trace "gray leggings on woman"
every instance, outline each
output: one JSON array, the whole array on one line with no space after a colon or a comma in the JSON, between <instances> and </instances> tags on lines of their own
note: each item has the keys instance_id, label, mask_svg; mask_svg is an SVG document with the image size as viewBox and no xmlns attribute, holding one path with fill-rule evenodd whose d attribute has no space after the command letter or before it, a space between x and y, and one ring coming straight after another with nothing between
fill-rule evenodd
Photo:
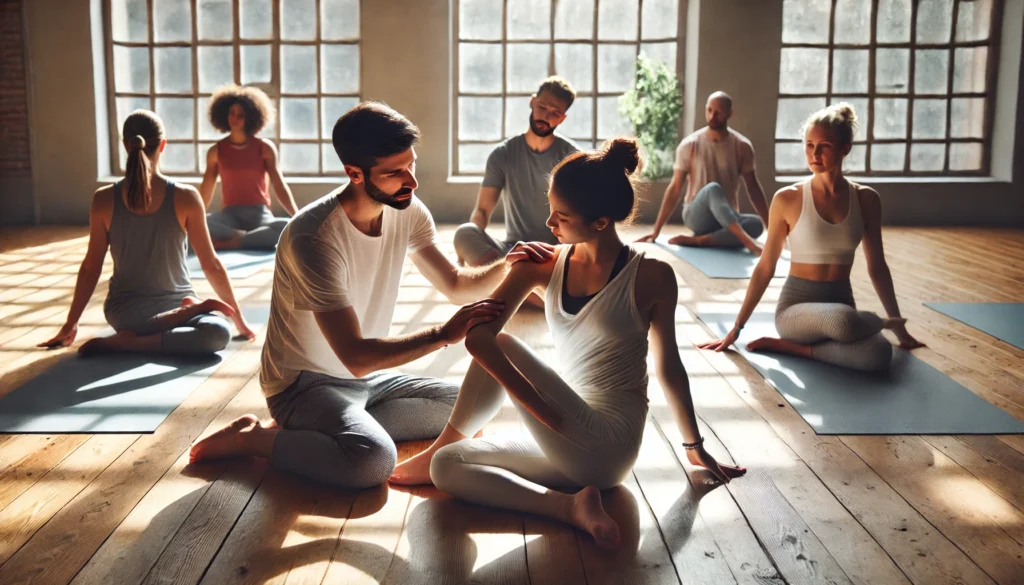
<instances>
[{"instance_id":1,"label":"gray leggings on woman","mask_svg":"<svg viewBox=\"0 0 1024 585\"><path fill-rule=\"evenodd\" d=\"M104 311L107 322L118 332L128 330L140 336L160 334L161 338L161 353L180 355L198 355L215 353L225 348L230 340L231 335L228 323L222 316L206 313L197 315L185 322L170 329L160 329L154 319L162 313L181 307L181 297L177 295L158 297L142 297L108 298L104 305Z\"/></svg>"},{"instance_id":2,"label":"gray leggings on woman","mask_svg":"<svg viewBox=\"0 0 1024 585\"><path fill-rule=\"evenodd\" d=\"M220 211L207 214L207 220L211 240L227 240L232 237L234 231L241 230L248 232L242 237L242 249L271 250L275 249L281 234L290 219L275 217L266 205L234 205L225 207Z\"/></svg>"},{"instance_id":3,"label":"gray leggings on woman","mask_svg":"<svg viewBox=\"0 0 1024 585\"><path fill-rule=\"evenodd\" d=\"M817 360L857 370L875 371L887 369L892 359L892 345L881 333L884 320L874 313L856 310L850 281L815 281L789 276L785 282L778 301L775 317L777 331L782 338L799 343L812 345L813 357Z\"/></svg>"},{"instance_id":4,"label":"gray leggings on woman","mask_svg":"<svg viewBox=\"0 0 1024 585\"><path fill-rule=\"evenodd\" d=\"M693 230L695 235L711 234L709 247L739 247L743 245L735 235L728 231L727 226L736 223L754 240L763 233L763 225L759 216L752 214L741 214L732 208L724 190L718 182L711 182L704 186L689 203L684 204L682 215L684 223Z\"/></svg>"}]
</instances>

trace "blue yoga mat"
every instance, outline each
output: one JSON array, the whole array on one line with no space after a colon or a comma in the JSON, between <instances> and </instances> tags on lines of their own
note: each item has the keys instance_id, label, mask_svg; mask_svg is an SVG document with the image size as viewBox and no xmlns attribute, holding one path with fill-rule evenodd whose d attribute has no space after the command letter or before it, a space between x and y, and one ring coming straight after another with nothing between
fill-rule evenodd
<instances>
[{"instance_id":1,"label":"blue yoga mat","mask_svg":"<svg viewBox=\"0 0 1024 585\"><path fill-rule=\"evenodd\" d=\"M745 342L764 336L778 337L772 315L760 313L749 319L736 346L740 354L766 378L819 435L879 435L1024 434L1024 423L979 397L963 386L908 352L894 347L893 364L888 372L874 374L852 370L792 355L746 351ZM734 326L735 314L701 313L697 316L720 338Z\"/></svg>"},{"instance_id":2,"label":"blue yoga mat","mask_svg":"<svg viewBox=\"0 0 1024 585\"><path fill-rule=\"evenodd\" d=\"M274 264L275 250L225 250L216 252L227 271L229 278L246 278L259 272L266 266ZM186 261L192 278L201 279L207 279L203 272L198 257L190 255Z\"/></svg>"},{"instance_id":3,"label":"blue yoga mat","mask_svg":"<svg viewBox=\"0 0 1024 585\"><path fill-rule=\"evenodd\" d=\"M925 303L926 306L945 315L1021 349L1024 349L1024 303Z\"/></svg>"},{"instance_id":4,"label":"blue yoga mat","mask_svg":"<svg viewBox=\"0 0 1024 585\"><path fill-rule=\"evenodd\" d=\"M245 342L233 340L225 350L209 356L178 356L135 354L101 355L85 358L70 353L45 371L0 398L0 433L152 433L177 406L217 369L218 365ZM268 307L243 309L253 329L265 325L269 315Z\"/></svg>"},{"instance_id":5,"label":"blue yoga mat","mask_svg":"<svg viewBox=\"0 0 1024 585\"><path fill-rule=\"evenodd\" d=\"M658 241L659 245L693 266L710 278L721 279L749 279L759 259L743 248L718 248L688 247L672 245ZM788 274L790 265L788 252L784 252L782 256L777 263L774 277L784 277Z\"/></svg>"}]
</instances>

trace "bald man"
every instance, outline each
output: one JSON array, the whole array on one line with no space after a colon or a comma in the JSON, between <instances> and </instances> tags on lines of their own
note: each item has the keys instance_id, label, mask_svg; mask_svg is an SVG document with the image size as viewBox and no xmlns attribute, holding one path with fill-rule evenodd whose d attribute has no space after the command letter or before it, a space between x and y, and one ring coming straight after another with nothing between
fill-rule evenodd
<instances>
[{"instance_id":1,"label":"bald man","mask_svg":"<svg viewBox=\"0 0 1024 585\"><path fill-rule=\"evenodd\" d=\"M694 236L678 235L667 241L674 245L732 248L744 247L758 257L762 247L756 242L768 220L768 207L764 192L755 172L755 154L751 143L747 138L727 126L733 113L731 96L719 91L709 95L705 111L707 126L684 138L677 148L672 179L666 190L653 232L637 241L654 242L679 201L685 178L689 178L682 214L684 223L693 230ZM741 177L757 215L739 213L739 194Z\"/></svg>"}]
</instances>

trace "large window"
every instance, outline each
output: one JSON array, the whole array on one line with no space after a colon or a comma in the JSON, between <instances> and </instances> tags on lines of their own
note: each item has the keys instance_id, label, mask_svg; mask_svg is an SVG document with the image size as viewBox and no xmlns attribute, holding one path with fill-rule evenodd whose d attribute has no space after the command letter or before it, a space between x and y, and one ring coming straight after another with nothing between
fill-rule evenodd
<instances>
[{"instance_id":1,"label":"large window","mask_svg":"<svg viewBox=\"0 0 1024 585\"><path fill-rule=\"evenodd\" d=\"M861 122L854 147L846 162L849 171L872 175L977 175L987 173L992 112L996 52L995 25L999 0L784 0L780 89L776 135L776 169L780 172L807 172L799 129L806 116L827 104L846 101L854 105Z\"/></svg>"},{"instance_id":2,"label":"large window","mask_svg":"<svg viewBox=\"0 0 1024 585\"><path fill-rule=\"evenodd\" d=\"M330 144L333 123L346 110L358 103L360 91L359 0L105 0L105 14L113 160L122 171L126 154L119 138L122 121L132 111L139 108L154 110L165 122L168 146L161 160L162 169L169 174L195 174L204 171L206 150L222 136L210 124L206 115L210 96L218 87L232 82L260 87L273 99L278 111L278 121L260 133L278 144L282 169L290 175L318 175L344 172Z\"/></svg>"},{"instance_id":3,"label":"large window","mask_svg":"<svg viewBox=\"0 0 1024 585\"><path fill-rule=\"evenodd\" d=\"M455 87L453 174L482 174L488 154L502 139L524 132L528 125L530 95L536 91L541 80L551 74L563 75L579 94L558 132L573 139L586 149L609 137L632 134L631 125L618 111L618 97L632 86L635 59L640 51L667 64L675 72L680 62L677 38L680 16L678 0L454 0L453 22L456 33L452 74Z\"/></svg>"}]
</instances>

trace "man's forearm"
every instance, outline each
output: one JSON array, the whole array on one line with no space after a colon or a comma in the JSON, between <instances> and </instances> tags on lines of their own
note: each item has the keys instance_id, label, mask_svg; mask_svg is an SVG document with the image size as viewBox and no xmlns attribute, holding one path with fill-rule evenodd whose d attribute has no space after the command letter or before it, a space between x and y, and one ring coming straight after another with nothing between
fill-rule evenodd
<instances>
[{"instance_id":1,"label":"man's forearm","mask_svg":"<svg viewBox=\"0 0 1024 585\"><path fill-rule=\"evenodd\" d=\"M663 199L654 227L654 232L659 233L667 222L672 212L678 204L681 191L681 187L671 182L664 194Z\"/></svg>"},{"instance_id":2,"label":"man's forearm","mask_svg":"<svg viewBox=\"0 0 1024 585\"><path fill-rule=\"evenodd\" d=\"M356 355L346 365L351 372L359 378L374 372L404 365L448 345L443 339L441 327L436 326L402 336L366 339L360 341Z\"/></svg>"},{"instance_id":3,"label":"man's forearm","mask_svg":"<svg viewBox=\"0 0 1024 585\"><path fill-rule=\"evenodd\" d=\"M755 188L749 191L751 203L757 214L761 219L765 226L768 226L769 209L765 193L759 181L755 177L754 182Z\"/></svg>"},{"instance_id":4,"label":"man's forearm","mask_svg":"<svg viewBox=\"0 0 1024 585\"><path fill-rule=\"evenodd\" d=\"M508 272L507 263L502 259L489 265L480 267L461 267L458 272L454 294L463 302L471 302L485 297L497 288Z\"/></svg>"},{"instance_id":5,"label":"man's forearm","mask_svg":"<svg viewBox=\"0 0 1024 585\"><path fill-rule=\"evenodd\" d=\"M477 207L471 215L470 221L476 225L481 229L486 229L489 223L489 213L482 208Z\"/></svg>"}]
</instances>

